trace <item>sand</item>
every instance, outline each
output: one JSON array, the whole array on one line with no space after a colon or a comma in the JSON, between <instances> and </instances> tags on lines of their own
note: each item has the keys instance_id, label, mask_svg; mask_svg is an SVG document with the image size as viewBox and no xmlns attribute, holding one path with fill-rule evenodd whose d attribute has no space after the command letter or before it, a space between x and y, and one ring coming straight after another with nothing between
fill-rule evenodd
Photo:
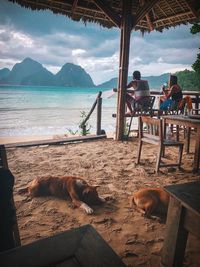
<instances>
[{"instance_id":1,"label":"sand","mask_svg":"<svg viewBox=\"0 0 200 267\"><path fill-rule=\"evenodd\" d=\"M150 266L154 267L159 266L161 251L163 243L165 228L165 223L161 222L157 219L146 219L135 207L131 208L129 204L129 199L133 192L143 187L162 187L166 185L181 183L198 180L200 179L199 174L192 174L193 154L183 155L183 171L172 169L162 168L161 173L155 174L155 160L157 148L151 145L145 145L142 155L142 164L138 166L135 164L138 140L136 138L132 141L118 142L111 139L90 142L53 146L46 146L22 148L11 148L7 149L8 164L15 177L14 197L17 210L17 214L20 233L22 244L26 244L45 237L48 237L60 232L87 224L91 224L101 235L122 259L127 266ZM85 214L81 209L73 209L68 201L51 197L44 197L31 199L25 194L19 194L20 189L26 187L28 183L37 176L53 175L57 176L70 175L81 176L89 183L93 185L99 185L98 192L102 197L112 196L113 200L108 201L102 206L98 206L94 207L94 214L90 215ZM186 253L184 266L191 266L195 267L200 266L200 242L194 237L190 235ZM176 149L170 149L170 154L167 153L167 158L173 160L177 157ZM194 151L193 145L190 151Z\"/></svg>"}]
</instances>

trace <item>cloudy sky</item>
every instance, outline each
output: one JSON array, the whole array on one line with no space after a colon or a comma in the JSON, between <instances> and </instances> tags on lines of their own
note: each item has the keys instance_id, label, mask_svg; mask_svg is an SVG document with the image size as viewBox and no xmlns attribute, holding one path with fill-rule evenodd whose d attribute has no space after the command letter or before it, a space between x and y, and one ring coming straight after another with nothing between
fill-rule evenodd
<instances>
[{"instance_id":1,"label":"cloudy sky","mask_svg":"<svg viewBox=\"0 0 200 267\"><path fill-rule=\"evenodd\" d=\"M118 76L118 71L119 47L120 33L119 29L109 29L103 28L98 25L89 23L85 26L82 22L74 22L65 17L60 15L56 15L49 11L43 12L26 9L5 0L1 0L0 7L0 69L7 67L11 70L15 63L21 62L24 58L29 57L39 62L50 71L54 73L58 72L65 63L70 62L81 66L90 74L95 84L98 84ZM143 36L138 32L132 32L130 52L129 68L130 76L134 69L140 70L143 76L155 75L159 75L166 72L174 72L178 70L191 69L191 66L195 60L200 46L200 33L193 36L190 32L190 25L186 25L166 30L162 33L156 32L152 32Z\"/></svg>"}]
</instances>

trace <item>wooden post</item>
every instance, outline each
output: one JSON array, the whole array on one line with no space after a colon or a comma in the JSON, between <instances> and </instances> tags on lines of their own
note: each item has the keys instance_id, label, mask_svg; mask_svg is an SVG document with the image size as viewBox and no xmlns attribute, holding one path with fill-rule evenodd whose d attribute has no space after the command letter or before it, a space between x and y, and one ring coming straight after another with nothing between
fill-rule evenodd
<instances>
[{"instance_id":1,"label":"wooden post","mask_svg":"<svg viewBox=\"0 0 200 267\"><path fill-rule=\"evenodd\" d=\"M199 95L196 95L196 99L195 108L196 112L195 110L195 114L198 114L199 106Z\"/></svg>"},{"instance_id":2,"label":"wooden post","mask_svg":"<svg viewBox=\"0 0 200 267\"><path fill-rule=\"evenodd\" d=\"M122 16L121 23L121 33L120 54L119 70L118 91L117 111L116 132L116 140L123 140L124 134L125 117L124 119L125 112L125 102L126 90L128 74L129 53L130 47L130 40L132 25L131 9L132 7L132 0L125 0L122 2L123 6Z\"/></svg>"},{"instance_id":3,"label":"wooden post","mask_svg":"<svg viewBox=\"0 0 200 267\"><path fill-rule=\"evenodd\" d=\"M96 134L99 135L101 134L101 122L102 108L102 99L101 97L97 99L97 125Z\"/></svg>"}]
</instances>

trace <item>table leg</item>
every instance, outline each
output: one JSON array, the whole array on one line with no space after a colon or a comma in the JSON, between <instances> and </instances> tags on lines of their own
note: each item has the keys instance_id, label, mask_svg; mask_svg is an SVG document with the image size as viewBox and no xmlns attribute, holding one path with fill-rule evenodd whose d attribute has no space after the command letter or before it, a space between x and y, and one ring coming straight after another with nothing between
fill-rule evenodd
<instances>
[{"instance_id":1,"label":"table leg","mask_svg":"<svg viewBox=\"0 0 200 267\"><path fill-rule=\"evenodd\" d=\"M197 129L195 145L195 149L194 160L194 164L193 171L196 172L199 170L200 153L200 125Z\"/></svg>"},{"instance_id":2,"label":"table leg","mask_svg":"<svg viewBox=\"0 0 200 267\"><path fill-rule=\"evenodd\" d=\"M170 200L167 218L165 237L162 251L161 260L161 266L164 267L178 267L182 266L188 234L188 232L184 227L185 209L178 200L177 200L170 196Z\"/></svg>"},{"instance_id":3,"label":"table leg","mask_svg":"<svg viewBox=\"0 0 200 267\"><path fill-rule=\"evenodd\" d=\"M185 150L187 154L189 154L190 142L191 132L191 128L190 127L186 127L185 131L186 129L186 135L185 146Z\"/></svg>"}]
</instances>

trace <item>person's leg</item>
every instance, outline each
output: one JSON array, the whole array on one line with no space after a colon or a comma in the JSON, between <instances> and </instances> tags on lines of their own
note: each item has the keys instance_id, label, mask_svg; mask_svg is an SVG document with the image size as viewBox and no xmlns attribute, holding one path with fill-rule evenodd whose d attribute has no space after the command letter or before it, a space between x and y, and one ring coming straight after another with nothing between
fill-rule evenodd
<instances>
[{"instance_id":1,"label":"person's leg","mask_svg":"<svg viewBox=\"0 0 200 267\"><path fill-rule=\"evenodd\" d=\"M132 114L133 112L133 105L135 104L133 104L135 100L133 97L128 94L126 94L126 103L128 110L129 111L125 114Z\"/></svg>"}]
</instances>

